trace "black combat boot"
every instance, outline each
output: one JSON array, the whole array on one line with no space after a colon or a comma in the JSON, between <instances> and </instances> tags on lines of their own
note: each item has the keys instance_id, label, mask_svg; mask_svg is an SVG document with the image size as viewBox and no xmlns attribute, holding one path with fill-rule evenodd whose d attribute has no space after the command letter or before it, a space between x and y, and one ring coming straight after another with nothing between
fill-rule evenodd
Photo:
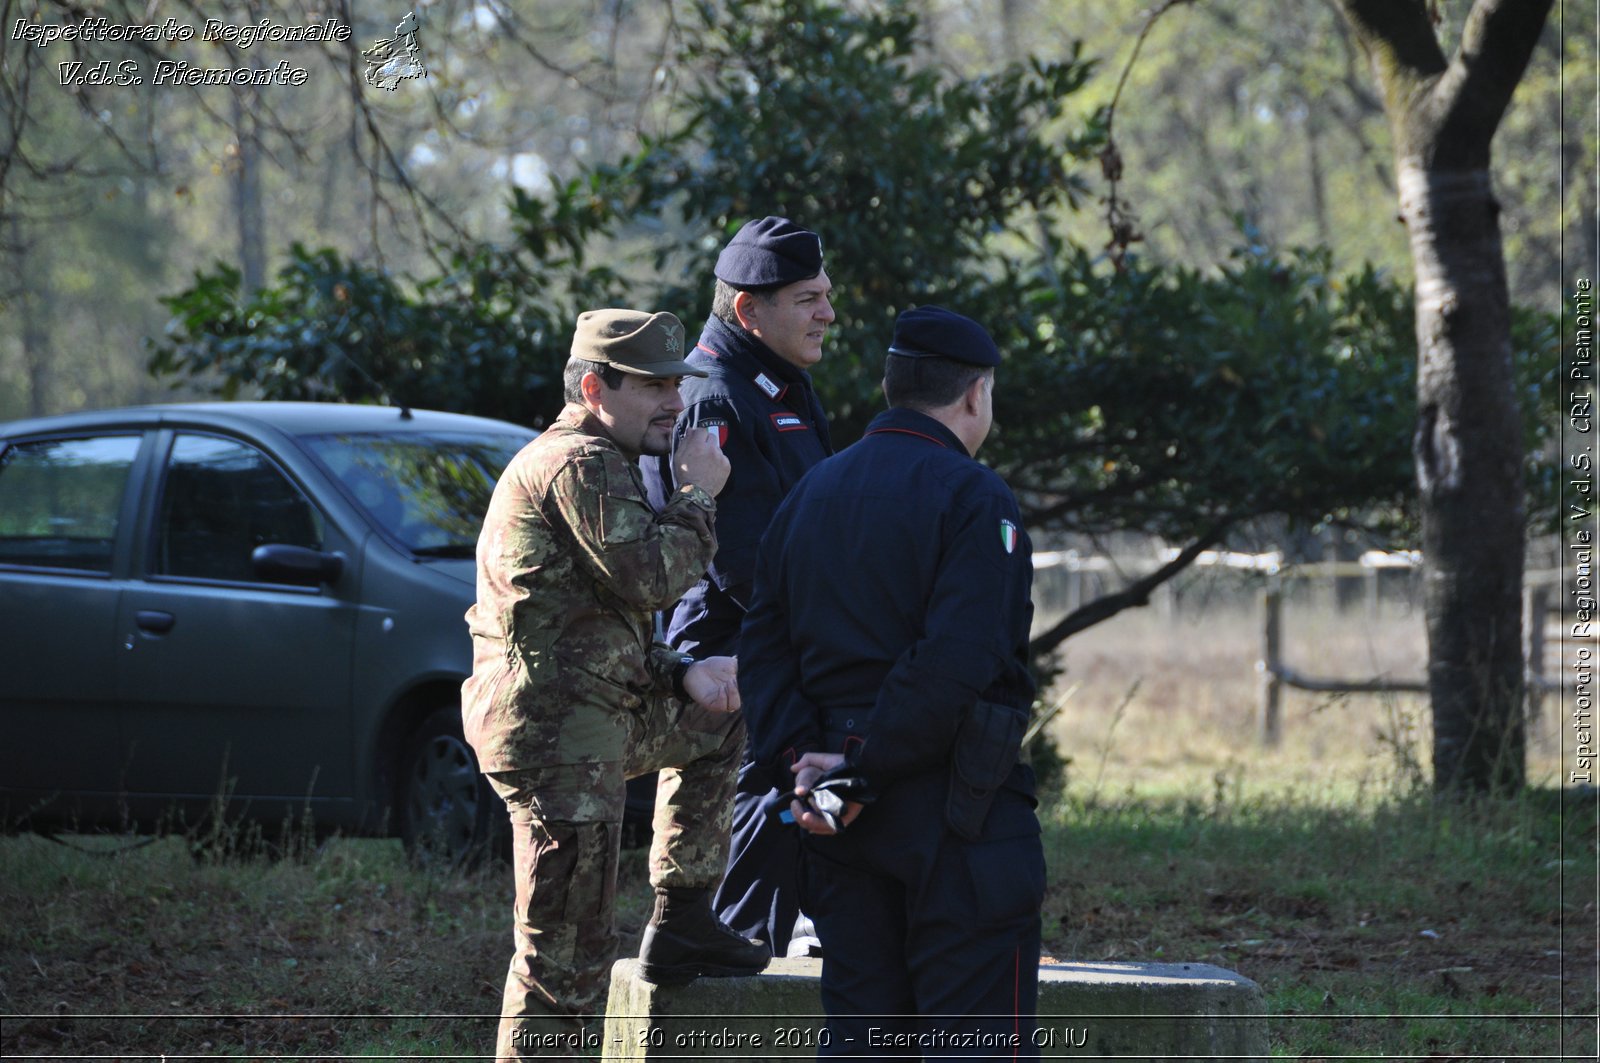
<instances>
[{"instance_id":1,"label":"black combat boot","mask_svg":"<svg viewBox=\"0 0 1600 1063\"><path fill-rule=\"evenodd\" d=\"M711 910L709 888L657 888L655 910L643 934L639 957L640 976L651 983L668 984L688 981L696 977L752 976L765 968L772 955L766 942L745 938L721 921Z\"/></svg>"}]
</instances>

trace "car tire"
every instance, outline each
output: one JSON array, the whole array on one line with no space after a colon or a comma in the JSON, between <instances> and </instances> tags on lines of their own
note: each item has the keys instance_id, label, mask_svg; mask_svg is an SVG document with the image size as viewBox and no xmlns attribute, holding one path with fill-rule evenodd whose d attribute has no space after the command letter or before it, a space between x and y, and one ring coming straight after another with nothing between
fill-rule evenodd
<instances>
[{"instance_id":1,"label":"car tire","mask_svg":"<svg viewBox=\"0 0 1600 1063\"><path fill-rule=\"evenodd\" d=\"M419 866L466 870L477 865L487 854L503 852L507 823L503 803L480 773L472 750L463 737L459 707L447 706L429 713L404 744L396 770L395 804L400 838L413 862Z\"/></svg>"}]
</instances>

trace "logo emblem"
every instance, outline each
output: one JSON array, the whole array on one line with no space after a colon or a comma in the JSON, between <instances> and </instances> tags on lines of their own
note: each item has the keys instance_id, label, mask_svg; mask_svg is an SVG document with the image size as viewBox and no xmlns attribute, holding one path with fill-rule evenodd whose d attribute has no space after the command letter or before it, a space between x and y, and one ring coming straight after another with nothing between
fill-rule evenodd
<instances>
[{"instance_id":1,"label":"logo emblem","mask_svg":"<svg viewBox=\"0 0 1600 1063\"><path fill-rule=\"evenodd\" d=\"M1016 524L1008 519L1001 519L1000 524L1000 535L1002 544L1007 554L1012 554L1016 547L1018 539L1018 528Z\"/></svg>"},{"instance_id":2,"label":"logo emblem","mask_svg":"<svg viewBox=\"0 0 1600 1063\"><path fill-rule=\"evenodd\" d=\"M678 356L682 349L682 345L680 337L674 330L668 329L664 343L665 352L670 356Z\"/></svg>"},{"instance_id":3,"label":"logo emblem","mask_svg":"<svg viewBox=\"0 0 1600 1063\"><path fill-rule=\"evenodd\" d=\"M719 447L726 447L729 435L729 427L726 421L721 419L709 419L698 422L697 427L705 430L709 433L714 434L718 442Z\"/></svg>"},{"instance_id":4,"label":"logo emblem","mask_svg":"<svg viewBox=\"0 0 1600 1063\"><path fill-rule=\"evenodd\" d=\"M373 87L394 91L402 80L428 77L421 60L417 33L418 21L414 12L408 12L396 27L394 37L377 41L361 53L368 64L364 79Z\"/></svg>"},{"instance_id":5,"label":"logo emblem","mask_svg":"<svg viewBox=\"0 0 1600 1063\"><path fill-rule=\"evenodd\" d=\"M808 430L809 426L796 413L771 413L771 419L776 429L780 432Z\"/></svg>"}]
</instances>

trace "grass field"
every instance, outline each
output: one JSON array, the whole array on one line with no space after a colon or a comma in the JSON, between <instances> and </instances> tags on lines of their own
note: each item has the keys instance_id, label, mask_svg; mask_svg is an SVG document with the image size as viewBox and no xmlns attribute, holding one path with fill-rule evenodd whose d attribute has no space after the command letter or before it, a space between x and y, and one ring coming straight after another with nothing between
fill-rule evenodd
<instances>
[{"instance_id":1,"label":"grass field","mask_svg":"<svg viewBox=\"0 0 1600 1063\"><path fill-rule=\"evenodd\" d=\"M1250 610L1165 619L1146 609L1089 630L1067 644L1057 695L1068 697L1052 733L1068 763L1064 799L1050 811L1052 888L1046 911L1047 940L1065 958L1204 960L1237 970L1267 990L1276 1053L1297 1058L1593 1058L1596 1047L1596 807L1594 795L1559 791L1565 733L1553 698L1529 732L1529 793L1519 800L1466 807L1432 799L1425 698L1285 693L1281 744L1269 751L1260 746L1256 721L1259 620ZM1420 677L1426 655L1420 618L1402 606L1337 615L1302 604L1284 617L1284 659L1300 673L1351 679Z\"/></svg>"},{"instance_id":2,"label":"grass field","mask_svg":"<svg viewBox=\"0 0 1600 1063\"><path fill-rule=\"evenodd\" d=\"M1164 620L1146 609L1092 629L1068 643L1057 693L1072 691L1051 733L1068 762L1063 790L1043 808L1051 878L1045 913L1046 951L1060 959L1211 962L1256 979L1268 996L1274 1054L1297 1059L1593 1059L1596 1047L1596 799L1557 790L1562 733L1553 714L1530 747L1531 791L1520 800L1465 806L1428 797L1426 719L1419 699L1288 696L1282 745L1266 752L1254 740L1254 621L1247 615ZM0 1055L73 1059L467 1057L489 1049L509 945L510 873L496 865L464 878L410 869L395 842L335 840L290 860L195 859L183 839L68 838L72 848L33 836L0 837ZM1399 611L1376 618L1286 617L1286 658L1302 670L1326 675L1417 674L1422 640L1415 619ZM641 852L626 860L622 951L632 953L647 911Z\"/></svg>"}]
</instances>

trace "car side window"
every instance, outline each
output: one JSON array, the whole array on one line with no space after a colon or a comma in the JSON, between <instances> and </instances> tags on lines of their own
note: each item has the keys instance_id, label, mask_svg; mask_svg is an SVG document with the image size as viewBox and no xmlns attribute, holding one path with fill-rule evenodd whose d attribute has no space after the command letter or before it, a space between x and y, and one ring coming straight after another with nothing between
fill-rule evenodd
<instances>
[{"instance_id":1,"label":"car side window","mask_svg":"<svg viewBox=\"0 0 1600 1063\"><path fill-rule=\"evenodd\" d=\"M156 574L244 582L259 581L250 558L255 548L269 543L321 549L324 527L322 515L266 455L253 447L235 441L200 434L179 434L174 442L166 469L156 531Z\"/></svg>"},{"instance_id":2,"label":"car side window","mask_svg":"<svg viewBox=\"0 0 1600 1063\"><path fill-rule=\"evenodd\" d=\"M124 491L141 440L136 434L19 443L0 453L0 563L109 573Z\"/></svg>"}]
</instances>

